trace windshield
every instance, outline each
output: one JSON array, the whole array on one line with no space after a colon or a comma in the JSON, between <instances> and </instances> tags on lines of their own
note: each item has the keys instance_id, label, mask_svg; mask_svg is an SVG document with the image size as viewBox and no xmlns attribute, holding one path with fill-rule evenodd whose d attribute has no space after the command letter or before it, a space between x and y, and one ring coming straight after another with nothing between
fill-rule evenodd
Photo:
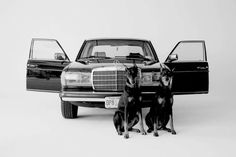
<instances>
[{"instance_id":1,"label":"windshield","mask_svg":"<svg viewBox=\"0 0 236 157\"><path fill-rule=\"evenodd\" d=\"M82 51L78 57L77 60L90 58L91 59L100 59L98 58L105 59L114 59L123 60L127 58L125 57L135 54L145 59L152 60L156 60L149 44L147 41L132 40L116 39L112 39L108 40L95 40L87 41L84 46Z\"/></svg>"}]
</instances>

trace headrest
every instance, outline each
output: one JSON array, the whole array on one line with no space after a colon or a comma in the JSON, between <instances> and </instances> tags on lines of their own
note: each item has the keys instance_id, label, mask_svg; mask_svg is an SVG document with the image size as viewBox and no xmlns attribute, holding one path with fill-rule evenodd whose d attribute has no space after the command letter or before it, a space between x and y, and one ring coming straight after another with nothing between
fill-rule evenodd
<instances>
[{"instance_id":1,"label":"headrest","mask_svg":"<svg viewBox=\"0 0 236 157\"><path fill-rule=\"evenodd\" d=\"M104 52L96 52L95 51L94 56L102 57L106 57L106 53Z\"/></svg>"}]
</instances>

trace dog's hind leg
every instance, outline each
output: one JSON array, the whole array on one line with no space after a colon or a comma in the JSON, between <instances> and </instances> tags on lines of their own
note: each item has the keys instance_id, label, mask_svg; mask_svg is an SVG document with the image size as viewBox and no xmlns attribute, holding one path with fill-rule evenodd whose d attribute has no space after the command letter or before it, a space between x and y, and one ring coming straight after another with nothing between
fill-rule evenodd
<instances>
[{"instance_id":1,"label":"dog's hind leg","mask_svg":"<svg viewBox=\"0 0 236 157\"><path fill-rule=\"evenodd\" d=\"M169 121L170 117L169 115L163 117L163 114L162 117L159 118L159 120L158 127L159 125L158 130L165 130L163 131L171 132L171 129L166 127Z\"/></svg>"},{"instance_id":2,"label":"dog's hind leg","mask_svg":"<svg viewBox=\"0 0 236 157\"><path fill-rule=\"evenodd\" d=\"M166 118L161 117L164 119L161 120L159 125L160 125L159 129L157 130L163 130L169 132L171 132L171 129L166 127L166 125L167 125L170 118L169 117L168 115Z\"/></svg>"},{"instance_id":3,"label":"dog's hind leg","mask_svg":"<svg viewBox=\"0 0 236 157\"><path fill-rule=\"evenodd\" d=\"M128 131L130 131L140 133L140 130L138 129L133 128L133 126L135 126L139 121L139 120L138 116L134 116L134 118L132 118L132 119L129 123L129 119L128 122Z\"/></svg>"},{"instance_id":4,"label":"dog's hind leg","mask_svg":"<svg viewBox=\"0 0 236 157\"><path fill-rule=\"evenodd\" d=\"M169 132L171 132L171 129L166 127L163 127L159 129Z\"/></svg>"},{"instance_id":5,"label":"dog's hind leg","mask_svg":"<svg viewBox=\"0 0 236 157\"><path fill-rule=\"evenodd\" d=\"M135 128L130 128L129 131L140 133L140 130Z\"/></svg>"},{"instance_id":6,"label":"dog's hind leg","mask_svg":"<svg viewBox=\"0 0 236 157\"><path fill-rule=\"evenodd\" d=\"M172 112L169 116L171 117L169 117L170 119L170 128L168 128L165 126L164 126L161 128L159 129L163 129L162 130L170 132L174 135L176 134L175 130L174 129L173 120L173 116Z\"/></svg>"},{"instance_id":7,"label":"dog's hind leg","mask_svg":"<svg viewBox=\"0 0 236 157\"><path fill-rule=\"evenodd\" d=\"M145 122L148 128L147 132L150 133L154 130L153 125L154 122L153 121L151 117L150 111L146 116L145 118Z\"/></svg>"},{"instance_id":8,"label":"dog's hind leg","mask_svg":"<svg viewBox=\"0 0 236 157\"><path fill-rule=\"evenodd\" d=\"M122 135L122 130L124 130L123 125L123 119L121 113L118 111L116 111L113 117L113 122L115 127L118 134L118 135Z\"/></svg>"}]
</instances>

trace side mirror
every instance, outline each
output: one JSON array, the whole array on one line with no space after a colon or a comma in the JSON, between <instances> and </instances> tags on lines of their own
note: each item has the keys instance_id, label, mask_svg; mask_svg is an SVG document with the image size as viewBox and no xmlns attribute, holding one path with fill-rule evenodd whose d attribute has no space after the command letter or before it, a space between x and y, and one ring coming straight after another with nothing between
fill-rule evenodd
<instances>
[{"instance_id":1,"label":"side mirror","mask_svg":"<svg viewBox=\"0 0 236 157\"><path fill-rule=\"evenodd\" d=\"M178 55L176 54L172 54L168 56L168 61L170 62L178 60Z\"/></svg>"},{"instance_id":2,"label":"side mirror","mask_svg":"<svg viewBox=\"0 0 236 157\"><path fill-rule=\"evenodd\" d=\"M57 60L66 60L66 57L64 53L55 53L54 55L54 59Z\"/></svg>"}]
</instances>

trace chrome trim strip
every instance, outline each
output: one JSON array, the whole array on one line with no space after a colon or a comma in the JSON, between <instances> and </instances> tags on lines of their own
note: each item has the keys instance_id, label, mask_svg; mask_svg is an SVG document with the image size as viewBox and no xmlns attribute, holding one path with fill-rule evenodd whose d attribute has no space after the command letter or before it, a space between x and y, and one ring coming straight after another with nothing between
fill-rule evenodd
<instances>
[{"instance_id":1,"label":"chrome trim strip","mask_svg":"<svg viewBox=\"0 0 236 157\"><path fill-rule=\"evenodd\" d=\"M62 72L63 70L64 69L58 70L60 69L46 69L35 67L37 68L31 68L29 67L26 69L30 70L34 70L47 71L58 71Z\"/></svg>"},{"instance_id":2,"label":"chrome trim strip","mask_svg":"<svg viewBox=\"0 0 236 157\"><path fill-rule=\"evenodd\" d=\"M86 102L105 102L105 99L103 98L83 98L69 97L62 97L62 100L65 101L71 101Z\"/></svg>"},{"instance_id":3,"label":"chrome trim strip","mask_svg":"<svg viewBox=\"0 0 236 157\"><path fill-rule=\"evenodd\" d=\"M141 94L155 94L157 92L141 92Z\"/></svg>"},{"instance_id":4,"label":"chrome trim strip","mask_svg":"<svg viewBox=\"0 0 236 157\"><path fill-rule=\"evenodd\" d=\"M61 94L67 94L82 95L90 95L94 94L101 95L110 95L117 94L121 94L124 92L97 92L93 91L89 92L83 92L69 91L62 91Z\"/></svg>"},{"instance_id":5,"label":"chrome trim strip","mask_svg":"<svg viewBox=\"0 0 236 157\"><path fill-rule=\"evenodd\" d=\"M174 71L174 73L191 73L189 72L193 73L197 73L208 72L210 71L206 69L202 70L198 71L200 70L189 71Z\"/></svg>"},{"instance_id":6,"label":"chrome trim strip","mask_svg":"<svg viewBox=\"0 0 236 157\"><path fill-rule=\"evenodd\" d=\"M120 95L124 93L122 92L93 92L95 91L91 92L77 92L64 91L59 94L65 95L63 94L81 95L90 95L94 94L101 95L106 95L110 96L111 95L115 95L119 94ZM155 92L140 92L143 94L155 94Z\"/></svg>"},{"instance_id":7,"label":"chrome trim strip","mask_svg":"<svg viewBox=\"0 0 236 157\"><path fill-rule=\"evenodd\" d=\"M59 93L60 91L51 90L47 90L37 89L26 89L27 91L31 91L42 92L46 92L55 93Z\"/></svg>"},{"instance_id":8,"label":"chrome trim strip","mask_svg":"<svg viewBox=\"0 0 236 157\"><path fill-rule=\"evenodd\" d=\"M197 91L193 92L173 92L174 95L185 95L198 94L207 94L210 92L208 91Z\"/></svg>"}]
</instances>

